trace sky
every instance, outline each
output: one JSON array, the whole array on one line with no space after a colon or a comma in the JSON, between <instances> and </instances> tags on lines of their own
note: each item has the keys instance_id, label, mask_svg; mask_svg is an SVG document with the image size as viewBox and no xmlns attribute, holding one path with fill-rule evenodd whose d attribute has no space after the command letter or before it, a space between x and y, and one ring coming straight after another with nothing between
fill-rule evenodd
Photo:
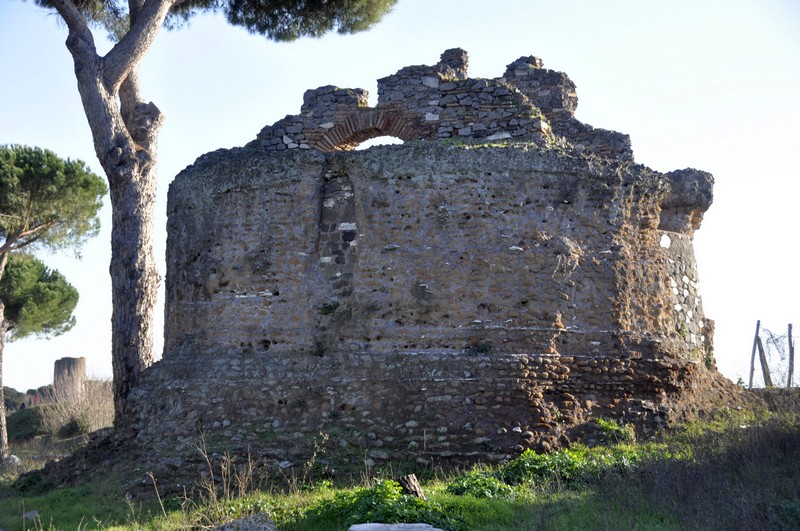
<instances>
[{"instance_id":1,"label":"sky","mask_svg":"<svg viewBox=\"0 0 800 531\"><path fill-rule=\"evenodd\" d=\"M508 0L493 2L470 0L399 0L393 11L370 32L277 44L230 26L219 15L196 16L187 28L160 33L139 71L144 97L156 104L167 117L159 138L159 178L155 249L162 277L165 271L166 199L169 184L177 173L207 151L245 145L265 126L300 110L304 91L324 85L368 89L373 105L376 101L376 80L409 65L435 64L444 50L460 46L469 52L469 77L500 78L508 64L521 56L538 55L549 69L566 72L576 84L579 101L576 117L585 123L631 135L636 162L660 171L694 167L715 175L715 199L694 239L706 316L716 321L715 349L719 371L732 380L747 380L755 323L782 334L790 323L800 326L800 284L798 280L800 180L800 5L796 0L606 0ZM81 159L102 175L75 84L72 60L65 47L66 30L56 15L28 1L2 0L0 6L0 142L46 147L65 158ZM71 254L40 254L47 264L63 273L80 292L76 327L62 337L7 342L3 358L3 384L22 391L51 383L54 361L64 356L86 357L90 377L110 379L110 207L106 198L100 235L83 246L80 260ZM99 31L95 36L102 54L112 46ZM163 327L163 309L159 307L157 330Z\"/></svg>"}]
</instances>

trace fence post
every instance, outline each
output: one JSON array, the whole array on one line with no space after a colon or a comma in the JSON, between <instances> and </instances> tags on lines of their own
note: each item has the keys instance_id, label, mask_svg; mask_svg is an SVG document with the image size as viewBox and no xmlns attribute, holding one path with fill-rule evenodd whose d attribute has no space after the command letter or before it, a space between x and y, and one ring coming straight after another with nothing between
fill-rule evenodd
<instances>
[{"instance_id":1,"label":"fence post","mask_svg":"<svg viewBox=\"0 0 800 531\"><path fill-rule=\"evenodd\" d=\"M750 372L749 383L749 388L752 389L753 385L753 381L755 365L755 357L756 353L760 327L760 320L757 320L756 330L753 342L751 358Z\"/></svg>"},{"instance_id":2,"label":"fence post","mask_svg":"<svg viewBox=\"0 0 800 531\"><path fill-rule=\"evenodd\" d=\"M762 373L765 387L769 388L773 387L773 384L769 370L765 351L760 337L757 337L757 345L759 353L760 360L762 368Z\"/></svg>"},{"instance_id":3,"label":"fence post","mask_svg":"<svg viewBox=\"0 0 800 531\"><path fill-rule=\"evenodd\" d=\"M794 367L794 345L792 335L792 326L791 322L788 326L788 334L789 356L789 365L787 381L787 388L790 388L792 386L792 382Z\"/></svg>"}]
</instances>

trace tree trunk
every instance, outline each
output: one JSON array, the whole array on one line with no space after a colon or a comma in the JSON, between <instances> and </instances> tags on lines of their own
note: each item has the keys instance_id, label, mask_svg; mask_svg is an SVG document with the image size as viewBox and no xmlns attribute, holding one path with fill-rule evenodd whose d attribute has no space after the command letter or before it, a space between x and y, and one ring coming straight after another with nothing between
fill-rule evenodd
<instances>
[{"instance_id":1,"label":"tree trunk","mask_svg":"<svg viewBox=\"0 0 800 531\"><path fill-rule=\"evenodd\" d=\"M54 4L71 29L66 44L73 57L78 88L94 141L95 151L108 179L112 209L112 248L110 270L112 285L112 362L114 379L115 427L125 425L125 403L141 372L153 363L153 313L160 279L155 264L152 245L156 191L156 140L163 118L156 105L141 101L135 70L175 0L149 1L137 22L132 14L130 32L104 57L98 56L87 24L69 1Z\"/></svg>"},{"instance_id":2,"label":"tree trunk","mask_svg":"<svg viewBox=\"0 0 800 531\"><path fill-rule=\"evenodd\" d=\"M757 346L759 338L760 324L760 320L757 321L755 335L753 341L751 357L750 372L748 388L753 389L753 382L755 366L755 358L757 350Z\"/></svg>"},{"instance_id":3,"label":"tree trunk","mask_svg":"<svg viewBox=\"0 0 800 531\"><path fill-rule=\"evenodd\" d=\"M132 175L127 179L113 178L110 174L112 205L112 252L110 270L112 285L112 357L115 411L115 426L119 427L124 424L124 407L130 391L135 385L140 373L153 363L153 321L159 278L155 264L152 245L153 221L156 182L154 167L151 171Z\"/></svg>"},{"instance_id":4,"label":"tree trunk","mask_svg":"<svg viewBox=\"0 0 800 531\"><path fill-rule=\"evenodd\" d=\"M5 337L8 327L8 323L5 319L4 314L4 304L0 300L0 464L10 456L10 451L8 441L6 421L6 413L4 399L2 371L2 359L5 341ZM2 269L0 269L0 278L2 275Z\"/></svg>"},{"instance_id":5,"label":"tree trunk","mask_svg":"<svg viewBox=\"0 0 800 531\"><path fill-rule=\"evenodd\" d=\"M765 388L772 388L773 384L764 347L760 337L757 337L757 344L764 382Z\"/></svg>"},{"instance_id":6,"label":"tree trunk","mask_svg":"<svg viewBox=\"0 0 800 531\"><path fill-rule=\"evenodd\" d=\"M155 263L152 246L156 189L155 141L162 117L154 105L129 102L131 107L128 123L135 127L130 130L114 97L104 91L99 79L95 78L93 83L79 83L79 87L95 141L95 149L109 182L112 211L111 257L110 272L112 284L112 358L115 411L115 426L119 427L124 424L124 406L131 389L135 386L139 373L153 363L153 323L159 277Z\"/></svg>"}]
</instances>

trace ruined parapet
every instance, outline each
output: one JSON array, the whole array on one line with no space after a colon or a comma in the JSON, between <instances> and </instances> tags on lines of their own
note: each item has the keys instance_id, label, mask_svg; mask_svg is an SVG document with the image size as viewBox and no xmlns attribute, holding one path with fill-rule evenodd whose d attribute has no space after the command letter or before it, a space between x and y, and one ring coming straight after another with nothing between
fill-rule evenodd
<instances>
[{"instance_id":1,"label":"ruined parapet","mask_svg":"<svg viewBox=\"0 0 800 531\"><path fill-rule=\"evenodd\" d=\"M351 150L366 139L381 135L394 136L403 140L478 139L494 140L513 139L536 143L540 148L570 143L578 149L622 160L632 160L629 135L594 128L575 119L574 114L577 103L574 83L563 73L544 69L540 58L524 57L509 65L503 77L494 79L470 79L467 75L468 58L465 50L453 49L444 52L438 64L405 67L395 74L378 80L378 104L374 108L367 106L368 91L327 86L306 92L300 114L286 117L273 125L265 127L251 145L267 150L317 149L322 151Z\"/></svg>"},{"instance_id":2,"label":"ruined parapet","mask_svg":"<svg viewBox=\"0 0 800 531\"><path fill-rule=\"evenodd\" d=\"M578 101L575 85L567 74L543 68L541 59L531 56L521 58L508 65L502 79L519 90L526 96L543 112L556 135L563 136L578 149L600 154L607 157L623 160L633 160L630 137L626 134L592 127L579 121L575 117Z\"/></svg>"},{"instance_id":3,"label":"ruined parapet","mask_svg":"<svg viewBox=\"0 0 800 531\"><path fill-rule=\"evenodd\" d=\"M55 361L54 368L54 376L53 383L55 399L60 402L80 402L84 396L86 377L86 358L82 357L78 358L65 357Z\"/></svg>"}]
</instances>

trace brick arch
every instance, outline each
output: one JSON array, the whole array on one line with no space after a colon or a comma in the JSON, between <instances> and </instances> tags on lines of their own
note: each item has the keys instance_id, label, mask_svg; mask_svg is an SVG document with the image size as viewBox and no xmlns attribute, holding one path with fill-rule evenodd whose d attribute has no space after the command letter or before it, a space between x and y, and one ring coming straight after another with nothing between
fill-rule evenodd
<instances>
[{"instance_id":1,"label":"brick arch","mask_svg":"<svg viewBox=\"0 0 800 531\"><path fill-rule=\"evenodd\" d=\"M363 142L381 136L393 136L405 141L424 139L430 136L417 124L417 120L406 117L396 111L389 111L373 109L359 109L354 111L342 121L336 124L326 133L316 141L310 142L310 146L325 152L338 151L351 151Z\"/></svg>"}]
</instances>

